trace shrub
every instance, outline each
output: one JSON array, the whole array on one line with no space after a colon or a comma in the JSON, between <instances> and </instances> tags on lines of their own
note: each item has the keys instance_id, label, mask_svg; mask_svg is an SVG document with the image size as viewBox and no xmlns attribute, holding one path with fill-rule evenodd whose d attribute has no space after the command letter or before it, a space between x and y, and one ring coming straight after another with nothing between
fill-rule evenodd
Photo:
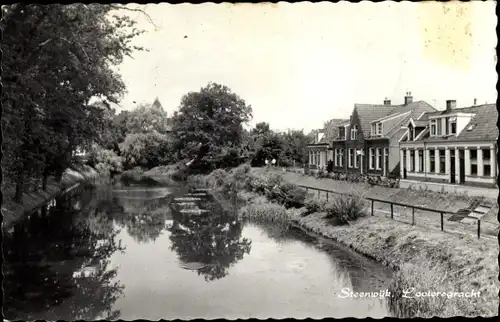
<instances>
[{"instance_id":1,"label":"shrub","mask_svg":"<svg viewBox=\"0 0 500 322\"><path fill-rule=\"evenodd\" d=\"M272 186L268 186L266 190L266 197L271 201L277 202L281 204L287 208L298 208L303 207L306 195L306 191L298 186L297 185L285 182L277 185Z\"/></svg>"},{"instance_id":2,"label":"shrub","mask_svg":"<svg viewBox=\"0 0 500 322\"><path fill-rule=\"evenodd\" d=\"M357 195L339 195L334 198L329 202L325 204L325 210L327 214L324 219L330 219L332 225L343 225L348 224L349 221L353 221L365 216L365 214L363 210L365 206L363 199Z\"/></svg>"},{"instance_id":3,"label":"shrub","mask_svg":"<svg viewBox=\"0 0 500 322\"><path fill-rule=\"evenodd\" d=\"M316 178L320 179L325 178L329 177L328 176L328 174L325 170L321 169L316 173Z\"/></svg>"},{"instance_id":4,"label":"shrub","mask_svg":"<svg viewBox=\"0 0 500 322\"><path fill-rule=\"evenodd\" d=\"M313 213L323 211L325 208L326 201L322 199L319 199L314 196L310 195L309 194L304 202L304 205L306 209L306 211L301 214L304 217L309 215Z\"/></svg>"},{"instance_id":5,"label":"shrub","mask_svg":"<svg viewBox=\"0 0 500 322\"><path fill-rule=\"evenodd\" d=\"M239 213L242 218L258 221L267 222L279 222L284 223L288 222L288 217L286 209L280 205L269 203L253 203L250 205L248 205L241 208Z\"/></svg>"}]
</instances>

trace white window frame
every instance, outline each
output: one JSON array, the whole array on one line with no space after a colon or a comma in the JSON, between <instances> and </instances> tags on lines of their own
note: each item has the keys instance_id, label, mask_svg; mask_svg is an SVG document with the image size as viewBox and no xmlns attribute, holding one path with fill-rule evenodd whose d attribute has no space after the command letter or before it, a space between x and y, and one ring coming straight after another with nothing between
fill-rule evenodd
<instances>
[{"instance_id":1,"label":"white window frame","mask_svg":"<svg viewBox=\"0 0 500 322\"><path fill-rule=\"evenodd\" d=\"M334 165L337 166L338 166L338 149L336 149L338 148L334 149Z\"/></svg>"},{"instance_id":2,"label":"white window frame","mask_svg":"<svg viewBox=\"0 0 500 322\"><path fill-rule=\"evenodd\" d=\"M355 148L354 151L354 155L353 159L354 157L353 163L354 161L354 168L358 168L357 151L359 150Z\"/></svg>"},{"instance_id":3,"label":"white window frame","mask_svg":"<svg viewBox=\"0 0 500 322\"><path fill-rule=\"evenodd\" d=\"M374 148L369 148L369 168L370 170L374 170L373 160L374 152Z\"/></svg>"},{"instance_id":4,"label":"white window frame","mask_svg":"<svg viewBox=\"0 0 500 322\"><path fill-rule=\"evenodd\" d=\"M451 117L449 118L449 122L448 127L450 132L448 133L451 135L456 135L457 129L457 117L455 116L456 117ZM455 132L452 132L452 123L456 124L455 125Z\"/></svg>"},{"instance_id":5,"label":"white window frame","mask_svg":"<svg viewBox=\"0 0 500 322\"><path fill-rule=\"evenodd\" d=\"M341 168L344 164L343 163L344 149L342 148L340 149L339 150L339 165Z\"/></svg>"},{"instance_id":6,"label":"white window frame","mask_svg":"<svg viewBox=\"0 0 500 322\"><path fill-rule=\"evenodd\" d=\"M438 120L434 119L430 121L430 136L437 136L437 121ZM433 130L434 128L434 132Z\"/></svg>"},{"instance_id":7,"label":"white window frame","mask_svg":"<svg viewBox=\"0 0 500 322\"><path fill-rule=\"evenodd\" d=\"M349 168L353 168L353 161L351 156L354 154L352 154L353 150L354 149L350 148L348 150L348 166Z\"/></svg>"},{"instance_id":8,"label":"white window frame","mask_svg":"<svg viewBox=\"0 0 500 322\"><path fill-rule=\"evenodd\" d=\"M351 140L357 140L357 125L354 125L351 129Z\"/></svg>"},{"instance_id":9,"label":"white window frame","mask_svg":"<svg viewBox=\"0 0 500 322\"><path fill-rule=\"evenodd\" d=\"M376 148L376 170L381 170L380 160L381 148Z\"/></svg>"}]
</instances>

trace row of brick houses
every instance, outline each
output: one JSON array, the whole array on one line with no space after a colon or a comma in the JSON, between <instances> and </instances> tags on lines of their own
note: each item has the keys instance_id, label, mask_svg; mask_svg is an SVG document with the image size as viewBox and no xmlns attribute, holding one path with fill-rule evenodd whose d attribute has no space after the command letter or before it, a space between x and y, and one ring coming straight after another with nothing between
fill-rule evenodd
<instances>
[{"instance_id":1,"label":"row of brick houses","mask_svg":"<svg viewBox=\"0 0 500 322\"><path fill-rule=\"evenodd\" d=\"M427 114L415 119L411 119L406 123L407 130L402 138L400 143L401 147L399 160L402 165L400 176L406 179L444 183L489 186L495 186L498 172L497 149L498 128L497 123L498 113L496 104L489 104L460 108L456 108L456 101L448 101L446 110Z\"/></svg>"},{"instance_id":2,"label":"row of brick houses","mask_svg":"<svg viewBox=\"0 0 500 322\"><path fill-rule=\"evenodd\" d=\"M324 168L329 160L333 160L334 172L408 179L412 180L461 184L495 185L497 170L496 158L498 130L496 125L498 112L494 103L463 108L456 108L456 101L447 101L446 111L438 111L425 101L414 101L409 91L404 98L404 104L394 105L387 99L381 104L355 104L350 120L333 120L328 124L338 126L336 131L325 128L308 147L309 155L309 164L319 168Z\"/></svg>"}]
</instances>

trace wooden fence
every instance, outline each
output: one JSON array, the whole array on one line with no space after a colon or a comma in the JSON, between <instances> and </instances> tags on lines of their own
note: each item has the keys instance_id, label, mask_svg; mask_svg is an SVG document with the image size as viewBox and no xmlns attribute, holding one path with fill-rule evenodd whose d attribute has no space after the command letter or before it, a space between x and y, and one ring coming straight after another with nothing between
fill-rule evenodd
<instances>
[{"instance_id":1,"label":"wooden fence","mask_svg":"<svg viewBox=\"0 0 500 322\"><path fill-rule=\"evenodd\" d=\"M440 221L441 231L444 231L444 215L447 214L456 215L456 213L448 211L429 208L418 206L395 202L394 201L378 199L377 198L365 197L365 199L371 202L371 216L374 216L374 212L375 210L374 206L375 202L385 203L390 205L390 215L391 219L394 219L394 206L400 206L412 209L412 221L411 225L415 225L415 209L419 210L437 213L441 214L440 215ZM305 189L306 191L313 190L318 192L318 197L320 197L320 193L322 192L326 193L326 200L329 201L329 194L340 195L355 196L351 193L341 192L336 191L318 188L302 185L297 185L300 187ZM464 216L464 217L477 220L477 237L480 238L481 232L481 219L474 217L470 217Z\"/></svg>"}]
</instances>

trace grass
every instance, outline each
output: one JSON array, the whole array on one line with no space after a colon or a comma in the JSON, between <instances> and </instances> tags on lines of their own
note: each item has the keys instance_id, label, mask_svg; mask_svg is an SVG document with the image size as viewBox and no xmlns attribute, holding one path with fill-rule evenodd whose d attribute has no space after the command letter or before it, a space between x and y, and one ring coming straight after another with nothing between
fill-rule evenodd
<instances>
[{"instance_id":1,"label":"grass","mask_svg":"<svg viewBox=\"0 0 500 322\"><path fill-rule=\"evenodd\" d=\"M428 208L454 212L467 207L473 197L462 194L444 194L424 189L415 190L395 188L375 187L359 183L352 183L329 179L317 179L292 172L287 172L266 168L252 168L251 173L258 177L280 174L283 180L291 183L305 185L317 188L345 192L353 193L362 197L369 197ZM435 212L422 211L417 209L415 212L415 223L419 226L433 229L439 231L440 229L440 214ZM473 236L477 236L477 223L467 224L459 222L447 220L451 216L446 214L444 223L445 231L460 234L467 234ZM481 235L490 238L498 236L499 225L495 215L491 214L481 221ZM412 224L412 208L406 207L394 206L394 219L408 224ZM390 217L390 205L378 202L375 202L375 212L377 217L383 216ZM496 205L496 200L491 200L486 198L482 198L482 203ZM326 201L326 193L322 192L317 198ZM367 202L366 207L370 206Z\"/></svg>"},{"instance_id":2,"label":"grass","mask_svg":"<svg viewBox=\"0 0 500 322\"><path fill-rule=\"evenodd\" d=\"M393 303L399 310L398 317L426 317L434 315L444 317L457 315L466 316L482 315L491 316L497 314L498 269L496 258L498 254L498 246L495 240L478 240L468 236L447 234L428 230L422 227L412 227L386 218L368 217L362 218L348 226L334 226L328 225L323 213L315 213L306 217L297 216L293 219L301 226L346 245L361 253L398 270L391 288L393 292L412 285L421 291L434 290L447 292L465 290L463 291L481 290L481 297L472 300L472 304L464 302L464 298L446 299L448 308L440 313L439 309L443 307L433 298L419 298L417 303L411 299L401 299ZM434 284L430 278L434 277Z\"/></svg>"}]
</instances>

